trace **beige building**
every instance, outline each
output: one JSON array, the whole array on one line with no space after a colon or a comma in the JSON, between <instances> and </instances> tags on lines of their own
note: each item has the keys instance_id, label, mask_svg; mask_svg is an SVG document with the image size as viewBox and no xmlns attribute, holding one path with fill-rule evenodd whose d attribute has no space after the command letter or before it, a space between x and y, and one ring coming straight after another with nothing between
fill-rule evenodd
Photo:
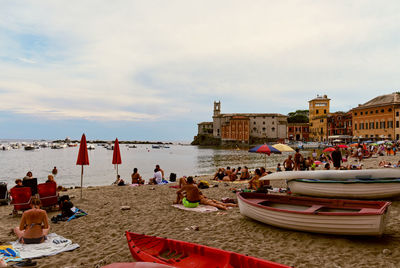
<instances>
[{"instance_id":1,"label":"beige building","mask_svg":"<svg viewBox=\"0 0 400 268\"><path fill-rule=\"evenodd\" d=\"M399 115L400 109L400 93L396 92L395 93L379 96L363 104L359 104L358 107L352 109L353 127L353 134L355 139L394 139L398 140L400 137Z\"/></svg>"},{"instance_id":2,"label":"beige building","mask_svg":"<svg viewBox=\"0 0 400 268\"><path fill-rule=\"evenodd\" d=\"M284 140L287 136L287 116L275 113L261 113L263 114L248 113L221 114L221 106L220 102L214 102L213 125L213 136L216 138L221 138L222 141L228 140L247 141L251 138L270 140Z\"/></svg>"},{"instance_id":3,"label":"beige building","mask_svg":"<svg viewBox=\"0 0 400 268\"><path fill-rule=\"evenodd\" d=\"M309 101L309 128L310 134L309 132L309 137L311 141L318 141L320 142L327 141L328 138L327 119L329 113L330 105L330 99L325 95L321 96L317 95L317 97Z\"/></svg>"},{"instance_id":4,"label":"beige building","mask_svg":"<svg viewBox=\"0 0 400 268\"><path fill-rule=\"evenodd\" d=\"M212 136L213 134L213 122L200 122L202 123L198 123L198 134L203 135L208 135Z\"/></svg>"}]
</instances>

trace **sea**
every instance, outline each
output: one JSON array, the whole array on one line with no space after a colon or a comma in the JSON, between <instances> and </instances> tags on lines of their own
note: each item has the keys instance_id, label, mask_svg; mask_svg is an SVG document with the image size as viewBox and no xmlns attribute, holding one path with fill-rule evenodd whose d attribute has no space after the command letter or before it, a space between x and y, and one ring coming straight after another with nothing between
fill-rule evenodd
<instances>
[{"instance_id":1,"label":"sea","mask_svg":"<svg viewBox=\"0 0 400 268\"><path fill-rule=\"evenodd\" d=\"M177 178L184 176L197 176L214 174L219 167L227 167L236 168L240 166L246 166L251 170L262 166L273 169L287 157L287 153L270 155L251 153L244 149L227 149L203 147L179 144L172 144L167 148L153 149L151 144L136 144L137 148L129 148L128 145L120 144L122 164L118 165L118 172L126 182L130 182L130 178L134 167L138 168L139 173L146 181L153 176L155 165L159 165L164 171L167 180L172 172L177 174ZM34 177L38 178L38 183L45 182L54 167L58 169L56 180L57 184L66 187L81 186L81 166L76 164L79 146L60 149L42 148L28 151L23 148L0 151L0 181L6 181L10 187L14 185L15 179L24 177L28 171L32 171ZM116 180L117 167L112 164L113 151L95 144L95 150L88 150L89 158L89 165L83 167L83 186L97 186L110 185Z\"/></svg>"}]
</instances>

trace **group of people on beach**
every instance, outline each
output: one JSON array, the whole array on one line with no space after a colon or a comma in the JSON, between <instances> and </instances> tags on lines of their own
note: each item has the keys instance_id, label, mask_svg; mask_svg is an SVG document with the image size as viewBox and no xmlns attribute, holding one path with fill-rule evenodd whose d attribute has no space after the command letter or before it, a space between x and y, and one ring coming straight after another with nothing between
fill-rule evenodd
<instances>
[{"instance_id":1,"label":"group of people on beach","mask_svg":"<svg viewBox=\"0 0 400 268\"><path fill-rule=\"evenodd\" d=\"M251 178L249 171L246 165L244 168L238 167L237 169L233 168L232 169L228 166L226 169L222 168L219 168L217 172L215 173L213 178L214 180L227 181L243 180L247 180Z\"/></svg>"},{"instance_id":2,"label":"group of people on beach","mask_svg":"<svg viewBox=\"0 0 400 268\"><path fill-rule=\"evenodd\" d=\"M149 178L148 183L154 185L161 184L165 181L164 170L159 167L161 166L157 164L155 167L153 177ZM137 185L142 185L146 182L145 181L139 173L137 168L135 167L132 174L131 175L131 183ZM123 180L119 174L117 174L117 178L116 179L113 183L114 185L123 186L127 185L125 181Z\"/></svg>"}]
</instances>

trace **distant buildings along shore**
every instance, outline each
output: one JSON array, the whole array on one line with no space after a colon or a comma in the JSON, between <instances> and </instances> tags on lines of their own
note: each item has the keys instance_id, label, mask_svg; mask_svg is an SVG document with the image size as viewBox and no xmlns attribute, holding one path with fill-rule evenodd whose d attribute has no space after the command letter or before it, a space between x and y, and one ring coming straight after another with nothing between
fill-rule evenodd
<instances>
[{"instance_id":1,"label":"distant buildings along shore","mask_svg":"<svg viewBox=\"0 0 400 268\"><path fill-rule=\"evenodd\" d=\"M235 144L255 144L267 142L282 142L286 140L299 141L309 141L322 142L359 140L400 139L400 116L400 91L395 93L379 96L346 112L340 111L330 113L330 99L325 95L319 95L309 101L308 122L288 122L289 116L277 113L241 113L225 114L221 113L221 102L214 101L213 122L202 122L198 124L198 133L192 144L214 145Z\"/></svg>"}]
</instances>

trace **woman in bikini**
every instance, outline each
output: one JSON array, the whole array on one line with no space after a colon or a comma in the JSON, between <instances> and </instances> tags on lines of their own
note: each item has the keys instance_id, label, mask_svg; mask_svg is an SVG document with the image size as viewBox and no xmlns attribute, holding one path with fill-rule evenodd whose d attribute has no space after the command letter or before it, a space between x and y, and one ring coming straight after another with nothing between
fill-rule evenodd
<instances>
[{"instance_id":1,"label":"woman in bikini","mask_svg":"<svg viewBox=\"0 0 400 268\"><path fill-rule=\"evenodd\" d=\"M32 208L24 212L21 219L20 226L15 228L13 230L20 240L21 243L30 244L38 244L44 242L45 239L49 232L49 228L48 219L46 211L40 209L41 201L37 198L32 198L31 205Z\"/></svg>"}]
</instances>

